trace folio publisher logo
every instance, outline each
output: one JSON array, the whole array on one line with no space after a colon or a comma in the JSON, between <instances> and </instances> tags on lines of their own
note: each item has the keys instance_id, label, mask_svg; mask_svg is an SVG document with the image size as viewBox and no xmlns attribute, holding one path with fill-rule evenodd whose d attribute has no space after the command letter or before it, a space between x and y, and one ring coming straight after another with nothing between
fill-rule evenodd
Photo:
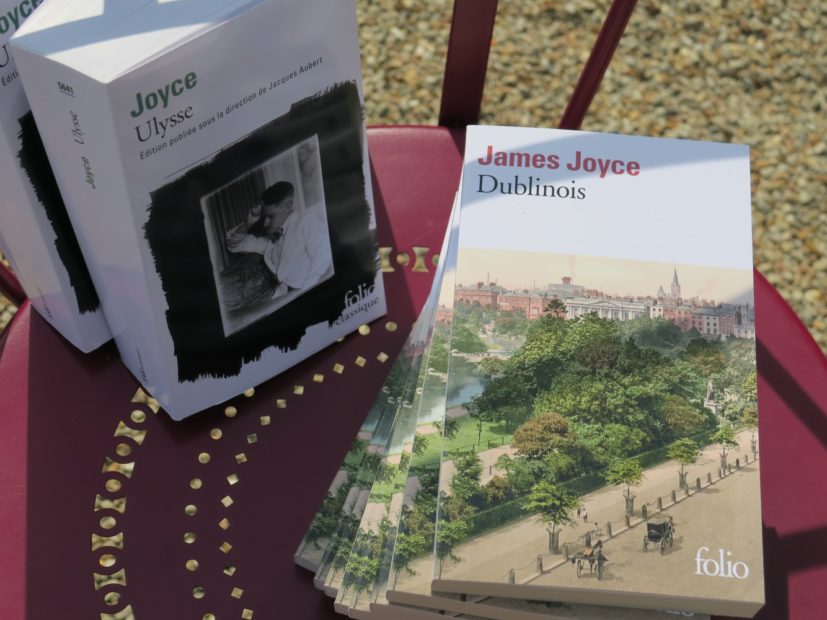
<instances>
[{"instance_id":1,"label":"folio publisher logo","mask_svg":"<svg viewBox=\"0 0 827 620\"><path fill-rule=\"evenodd\" d=\"M745 579L749 576L749 568L746 563L739 561L734 562L731 560L732 552L719 549L718 558L703 556L711 550L705 546L698 549L695 560L696 564L695 575L702 575L714 577Z\"/></svg>"}]
</instances>

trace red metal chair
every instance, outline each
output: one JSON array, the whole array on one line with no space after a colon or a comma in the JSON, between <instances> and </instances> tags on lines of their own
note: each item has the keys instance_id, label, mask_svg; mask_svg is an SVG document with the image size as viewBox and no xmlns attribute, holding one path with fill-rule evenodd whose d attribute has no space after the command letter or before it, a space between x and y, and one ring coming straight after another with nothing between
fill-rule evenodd
<instances>
[{"instance_id":1,"label":"red metal chair","mask_svg":"<svg viewBox=\"0 0 827 620\"><path fill-rule=\"evenodd\" d=\"M234 400L240 415L230 419L221 406L177 425L154 413L144 397L130 403L137 386L110 345L88 356L74 351L30 307L7 274L0 283L22 306L0 344L0 516L5 536L0 572L0 617L10 620L74 617L128 618L241 617L244 609L257 612L255 617L335 618L331 602L313 588L310 576L292 564L292 556L387 369L382 360L396 353L430 286L429 260L439 246L461 166L465 126L478 119L497 0L455 0L439 126L387 126L368 129L380 246L386 247L386 280L390 303L389 321L377 322L369 336L353 336L259 388L254 397ZM821 476L827 465L827 361L796 316L761 275L755 272L768 604L759 618L819 619L827 603L827 567L821 551L827 543L827 501ZM559 126L578 129L635 4L615 0ZM189 531L198 535L193 545L183 539ZM110 539L114 531L125 534L120 544ZM120 424L146 435L131 435ZM224 530L222 515L233 525Z\"/></svg>"}]
</instances>

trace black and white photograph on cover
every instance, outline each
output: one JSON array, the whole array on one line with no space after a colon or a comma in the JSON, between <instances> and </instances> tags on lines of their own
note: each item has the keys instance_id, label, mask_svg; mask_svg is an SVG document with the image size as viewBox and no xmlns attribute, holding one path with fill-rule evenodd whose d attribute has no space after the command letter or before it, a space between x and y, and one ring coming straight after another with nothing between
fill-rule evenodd
<instances>
[{"instance_id":1,"label":"black and white photograph on cover","mask_svg":"<svg viewBox=\"0 0 827 620\"><path fill-rule=\"evenodd\" d=\"M282 307L333 275L334 270L324 198L318 140L315 135L290 147L203 197L201 203L224 333L228 336Z\"/></svg>"}]
</instances>

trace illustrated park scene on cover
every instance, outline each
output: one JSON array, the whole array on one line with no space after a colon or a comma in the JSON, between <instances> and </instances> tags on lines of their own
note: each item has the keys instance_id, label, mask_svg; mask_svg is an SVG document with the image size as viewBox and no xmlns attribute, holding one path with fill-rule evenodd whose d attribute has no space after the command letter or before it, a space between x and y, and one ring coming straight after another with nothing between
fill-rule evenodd
<instances>
[{"instance_id":1,"label":"illustrated park scene on cover","mask_svg":"<svg viewBox=\"0 0 827 620\"><path fill-rule=\"evenodd\" d=\"M398 567L400 587L413 590L417 581L427 587L431 579L638 590L670 591L670 583L694 594L748 599L761 588L762 574L754 325L751 271L540 253L460 249L450 354L435 566L430 565L429 548ZM399 536L427 538L433 520L433 500L404 513ZM438 434L418 436L420 458L436 468L440 458ZM429 360L430 372L448 373L449 349L435 339Z\"/></svg>"}]
</instances>

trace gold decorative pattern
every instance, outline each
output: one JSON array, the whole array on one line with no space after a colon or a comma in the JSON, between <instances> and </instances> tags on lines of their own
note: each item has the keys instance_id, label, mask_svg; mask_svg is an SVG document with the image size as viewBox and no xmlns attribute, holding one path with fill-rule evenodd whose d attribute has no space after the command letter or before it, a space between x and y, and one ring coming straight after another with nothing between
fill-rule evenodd
<instances>
[{"instance_id":1,"label":"gold decorative pattern","mask_svg":"<svg viewBox=\"0 0 827 620\"><path fill-rule=\"evenodd\" d=\"M104 597L104 602L108 605L113 606L119 604L121 596L119 592L108 592Z\"/></svg>"},{"instance_id":2,"label":"gold decorative pattern","mask_svg":"<svg viewBox=\"0 0 827 620\"><path fill-rule=\"evenodd\" d=\"M232 546L229 542L225 541L219 546L220 551L221 551L226 554L227 554L232 550Z\"/></svg>"},{"instance_id":3,"label":"gold decorative pattern","mask_svg":"<svg viewBox=\"0 0 827 620\"><path fill-rule=\"evenodd\" d=\"M395 270L390 260L390 256L392 252L392 247L381 247L378 249L380 260L381 270L383 273L387 273L394 272Z\"/></svg>"},{"instance_id":4,"label":"gold decorative pattern","mask_svg":"<svg viewBox=\"0 0 827 620\"><path fill-rule=\"evenodd\" d=\"M433 255L431 261L434 267L438 266L440 256L438 253Z\"/></svg>"},{"instance_id":5,"label":"gold decorative pattern","mask_svg":"<svg viewBox=\"0 0 827 620\"><path fill-rule=\"evenodd\" d=\"M198 510L196 505L192 504L188 504L187 506L186 504L184 511L187 516L194 516L196 515Z\"/></svg>"},{"instance_id":6,"label":"gold decorative pattern","mask_svg":"<svg viewBox=\"0 0 827 620\"><path fill-rule=\"evenodd\" d=\"M206 452L201 452L198 456L198 461L202 464L206 464L210 462L211 458L210 454Z\"/></svg>"},{"instance_id":7,"label":"gold decorative pattern","mask_svg":"<svg viewBox=\"0 0 827 620\"><path fill-rule=\"evenodd\" d=\"M223 571L226 575L231 577L235 574L236 570L237 570L235 566L229 565L228 565L224 567Z\"/></svg>"},{"instance_id":8,"label":"gold decorative pattern","mask_svg":"<svg viewBox=\"0 0 827 620\"><path fill-rule=\"evenodd\" d=\"M293 389L293 394L296 395L303 395L304 391L304 386L302 385L295 385Z\"/></svg>"},{"instance_id":9,"label":"gold decorative pattern","mask_svg":"<svg viewBox=\"0 0 827 620\"><path fill-rule=\"evenodd\" d=\"M231 474L226 477L228 484L232 486L238 483L239 482L239 478L237 474Z\"/></svg>"},{"instance_id":10,"label":"gold decorative pattern","mask_svg":"<svg viewBox=\"0 0 827 620\"><path fill-rule=\"evenodd\" d=\"M199 478L194 478L190 481L189 486L194 490L198 490L202 488L203 484L202 480Z\"/></svg>"},{"instance_id":11,"label":"gold decorative pattern","mask_svg":"<svg viewBox=\"0 0 827 620\"><path fill-rule=\"evenodd\" d=\"M315 373L313 377L313 381L316 383L322 383L324 380L324 374L319 373Z\"/></svg>"},{"instance_id":12,"label":"gold decorative pattern","mask_svg":"<svg viewBox=\"0 0 827 620\"><path fill-rule=\"evenodd\" d=\"M276 407L279 409L284 409L287 407L287 403L285 399L277 399L276 403Z\"/></svg>"},{"instance_id":13,"label":"gold decorative pattern","mask_svg":"<svg viewBox=\"0 0 827 620\"><path fill-rule=\"evenodd\" d=\"M112 529L117 525L117 521L114 517L110 516L105 516L100 519L99 524L103 529Z\"/></svg>"},{"instance_id":14,"label":"gold decorative pattern","mask_svg":"<svg viewBox=\"0 0 827 620\"><path fill-rule=\"evenodd\" d=\"M118 473L123 475L127 478L131 478L135 467L135 462L120 463L112 460L110 457L105 457L101 473Z\"/></svg>"},{"instance_id":15,"label":"gold decorative pattern","mask_svg":"<svg viewBox=\"0 0 827 620\"><path fill-rule=\"evenodd\" d=\"M234 598L239 599L243 596L244 589L237 587L233 587L233 588L230 595Z\"/></svg>"},{"instance_id":16,"label":"gold decorative pattern","mask_svg":"<svg viewBox=\"0 0 827 620\"><path fill-rule=\"evenodd\" d=\"M199 564L197 560L193 559L191 559L186 562L185 566L187 570L191 572L195 572L199 568Z\"/></svg>"},{"instance_id":17,"label":"gold decorative pattern","mask_svg":"<svg viewBox=\"0 0 827 620\"><path fill-rule=\"evenodd\" d=\"M109 499L105 498L100 495L96 495L94 510L96 512L103 510L113 510L122 514L124 514L126 507L126 497Z\"/></svg>"},{"instance_id":18,"label":"gold decorative pattern","mask_svg":"<svg viewBox=\"0 0 827 620\"><path fill-rule=\"evenodd\" d=\"M429 248L420 246L414 246L413 249L415 257L415 262L412 270L413 272L428 273L428 269L425 260L429 250Z\"/></svg>"},{"instance_id":19,"label":"gold decorative pattern","mask_svg":"<svg viewBox=\"0 0 827 620\"><path fill-rule=\"evenodd\" d=\"M245 608L242 612L241 616L242 620L253 620L254 614L253 610Z\"/></svg>"},{"instance_id":20,"label":"gold decorative pattern","mask_svg":"<svg viewBox=\"0 0 827 620\"><path fill-rule=\"evenodd\" d=\"M225 408L224 412L226 417L229 418L234 418L237 414L237 408L234 406L229 406Z\"/></svg>"},{"instance_id":21,"label":"gold decorative pattern","mask_svg":"<svg viewBox=\"0 0 827 620\"><path fill-rule=\"evenodd\" d=\"M389 355L383 352L380 352L377 356L377 360L381 363L385 363L389 358Z\"/></svg>"},{"instance_id":22,"label":"gold decorative pattern","mask_svg":"<svg viewBox=\"0 0 827 620\"><path fill-rule=\"evenodd\" d=\"M237 464L242 464L247 462L247 457L245 453L241 452L235 456L235 461L236 459Z\"/></svg>"},{"instance_id":23,"label":"gold decorative pattern","mask_svg":"<svg viewBox=\"0 0 827 620\"><path fill-rule=\"evenodd\" d=\"M122 486L121 482L119 480L112 478L114 479L109 479L105 482L105 486L106 490L112 493L116 493L120 491Z\"/></svg>"},{"instance_id":24,"label":"gold decorative pattern","mask_svg":"<svg viewBox=\"0 0 827 620\"><path fill-rule=\"evenodd\" d=\"M157 400L148 395L142 388L138 388L131 400L132 403L137 403L146 405L155 415L160 410L160 406Z\"/></svg>"},{"instance_id":25,"label":"gold decorative pattern","mask_svg":"<svg viewBox=\"0 0 827 620\"><path fill-rule=\"evenodd\" d=\"M345 366L340 363L335 363L333 367L333 372L338 374L342 374L344 372Z\"/></svg>"},{"instance_id":26,"label":"gold decorative pattern","mask_svg":"<svg viewBox=\"0 0 827 620\"><path fill-rule=\"evenodd\" d=\"M104 554L99 557L99 563L102 567L107 568L111 567L115 565L117 561L117 559L114 555L110 554Z\"/></svg>"},{"instance_id":27,"label":"gold decorative pattern","mask_svg":"<svg viewBox=\"0 0 827 620\"><path fill-rule=\"evenodd\" d=\"M266 416L261 416L260 419L261 426L269 426L271 423L271 417L268 415L264 415Z\"/></svg>"},{"instance_id":28,"label":"gold decorative pattern","mask_svg":"<svg viewBox=\"0 0 827 620\"><path fill-rule=\"evenodd\" d=\"M225 517L218 524L221 529L226 531L226 530L230 528L231 524L229 520Z\"/></svg>"},{"instance_id":29,"label":"gold decorative pattern","mask_svg":"<svg viewBox=\"0 0 827 620\"><path fill-rule=\"evenodd\" d=\"M126 587L127 583L126 575L124 569L121 569L111 574L105 574L93 573L93 578L95 591L112 586Z\"/></svg>"},{"instance_id":30,"label":"gold decorative pattern","mask_svg":"<svg viewBox=\"0 0 827 620\"><path fill-rule=\"evenodd\" d=\"M131 412L130 417L133 422L139 424L146 422L146 415L143 411L135 409Z\"/></svg>"},{"instance_id":31,"label":"gold decorative pattern","mask_svg":"<svg viewBox=\"0 0 827 620\"><path fill-rule=\"evenodd\" d=\"M195 533L191 532L186 532L184 535L183 539L186 544L192 544L196 541L197 537Z\"/></svg>"},{"instance_id":32,"label":"gold decorative pattern","mask_svg":"<svg viewBox=\"0 0 827 620\"><path fill-rule=\"evenodd\" d=\"M248 444L253 445L251 444L255 444L258 440L257 434L256 433L252 433L247 435L246 439Z\"/></svg>"},{"instance_id":33,"label":"gold decorative pattern","mask_svg":"<svg viewBox=\"0 0 827 620\"><path fill-rule=\"evenodd\" d=\"M231 496L228 495L221 499L221 503L225 508L229 508L234 502L234 501Z\"/></svg>"},{"instance_id":34,"label":"gold decorative pattern","mask_svg":"<svg viewBox=\"0 0 827 620\"><path fill-rule=\"evenodd\" d=\"M246 389L243 393L244 396L249 398L255 395L255 388L251 387L251 388Z\"/></svg>"},{"instance_id":35,"label":"gold decorative pattern","mask_svg":"<svg viewBox=\"0 0 827 620\"><path fill-rule=\"evenodd\" d=\"M147 430L139 430L133 429L121 421L118 425L114 434L115 437L127 437L133 440L137 445L142 445L147 433Z\"/></svg>"},{"instance_id":36,"label":"gold decorative pattern","mask_svg":"<svg viewBox=\"0 0 827 620\"><path fill-rule=\"evenodd\" d=\"M358 331L359 334L365 336L369 335L371 332L370 326L367 325L367 324L363 324L359 326Z\"/></svg>"},{"instance_id":37,"label":"gold decorative pattern","mask_svg":"<svg viewBox=\"0 0 827 620\"><path fill-rule=\"evenodd\" d=\"M387 321L385 325L385 329L390 332L393 332L397 330L398 326L396 322L392 321Z\"/></svg>"},{"instance_id":38,"label":"gold decorative pattern","mask_svg":"<svg viewBox=\"0 0 827 620\"><path fill-rule=\"evenodd\" d=\"M122 551L124 547L124 537L122 532L109 537L101 536L93 533L91 536L91 549L93 552L105 547L111 547Z\"/></svg>"},{"instance_id":39,"label":"gold decorative pattern","mask_svg":"<svg viewBox=\"0 0 827 620\"><path fill-rule=\"evenodd\" d=\"M206 589L201 586L197 586L193 588L192 593L193 598L198 599L200 599L204 597L206 593Z\"/></svg>"},{"instance_id":40,"label":"gold decorative pattern","mask_svg":"<svg viewBox=\"0 0 827 620\"><path fill-rule=\"evenodd\" d=\"M129 456L132 452L132 447L125 443L119 443L116 447L116 452L119 456L124 457Z\"/></svg>"},{"instance_id":41,"label":"gold decorative pattern","mask_svg":"<svg viewBox=\"0 0 827 620\"><path fill-rule=\"evenodd\" d=\"M410 260L410 258L408 254L403 252L404 253L398 253L396 257L397 263L404 267L405 266L409 264Z\"/></svg>"},{"instance_id":42,"label":"gold decorative pattern","mask_svg":"<svg viewBox=\"0 0 827 620\"><path fill-rule=\"evenodd\" d=\"M354 361L355 364L360 367L364 367L366 365L367 361L363 356L357 356L357 357Z\"/></svg>"},{"instance_id":43,"label":"gold decorative pattern","mask_svg":"<svg viewBox=\"0 0 827 620\"><path fill-rule=\"evenodd\" d=\"M127 605L125 608L120 611L113 614L100 613L100 620L135 620L135 616L131 607L131 605Z\"/></svg>"},{"instance_id":44,"label":"gold decorative pattern","mask_svg":"<svg viewBox=\"0 0 827 620\"><path fill-rule=\"evenodd\" d=\"M210 437L214 440L218 440L222 438L223 434L222 430L218 428L215 428L210 431Z\"/></svg>"}]
</instances>

